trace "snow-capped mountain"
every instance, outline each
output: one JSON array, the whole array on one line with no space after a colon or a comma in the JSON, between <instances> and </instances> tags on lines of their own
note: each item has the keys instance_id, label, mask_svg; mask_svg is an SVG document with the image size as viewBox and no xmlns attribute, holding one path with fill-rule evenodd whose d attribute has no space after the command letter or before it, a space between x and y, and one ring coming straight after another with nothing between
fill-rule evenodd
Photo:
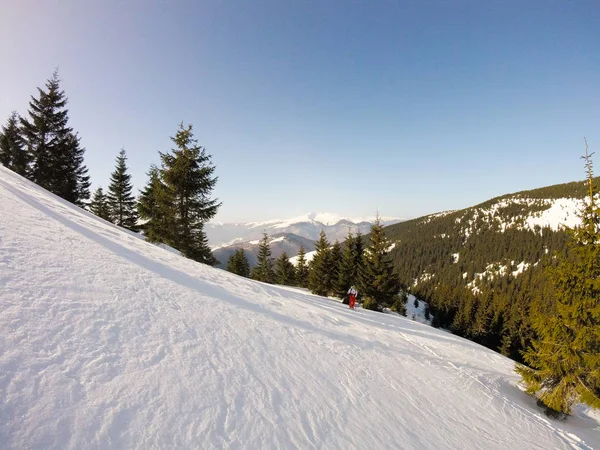
<instances>
[{"instance_id":1,"label":"snow-capped mountain","mask_svg":"<svg viewBox=\"0 0 600 450\"><path fill-rule=\"evenodd\" d=\"M480 345L406 318L362 310L350 311L345 305L292 288L279 287L253 281L197 263L144 241L140 236L103 221L0 166L0 448L7 449L195 448L408 449L592 449L600 444L599 413L579 406L569 420L560 423L544 417L533 399L521 392L513 361Z\"/></svg>"},{"instance_id":2,"label":"snow-capped mountain","mask_svg":"<svg viewBox=\"0 0 600 450\"><path fill-rule=\"evenodd\" d=\"M367 234L376 217L364 217L348 218L326 213L310 213L305 215L284 220L273 220L261 222L235 223L210 222L206 224L205 229L209 242L213 250L255 240L262 238L264 231L270 236L277 234L293 234L313 241L317 239L321 230L326 231L329 241L342 240L347 236L349 230ZM390 225L402 221L403 219L388 217L381 217L383 225Z\"/></svg>"},{"instance_id":3,"label":"snow-capped mountain","mask_svg":"<svg viewBox=\"0 0 600 450\"><path fill-rule=\"evenodd\" d=\"M314 241L302 237L291 233L277 233L269 236L268 240L272 258L277 258L285 252L289 256L297 255L302 246L307 251L312 251L315 245ZM234 254L237 249L243 249L251 267L256 265L259 249L260 239L219 247L213 250L213 255L219 263L217 267L225 268L229 257Z\"/></svg>"}]
</instances>

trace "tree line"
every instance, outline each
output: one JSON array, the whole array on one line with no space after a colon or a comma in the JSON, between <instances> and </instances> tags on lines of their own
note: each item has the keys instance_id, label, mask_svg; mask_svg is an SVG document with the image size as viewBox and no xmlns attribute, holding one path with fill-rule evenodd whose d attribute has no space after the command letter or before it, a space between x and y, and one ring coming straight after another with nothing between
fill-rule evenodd
<instances>
[{"instance_id":1,"label":"tree line","mask_svg":"<svg viewBox=\"0 0 600 450\"><path fill-rule=\"evenodd\" d=\"M90 178L84 162L85 149L80 145L80 137L68 124L67 100L56 70L43 88L38 88L37 96L31 96L27 117L20 117L16 111L12 113L0 133L0 163L4 166L75 205L86 208L98 216L117 225L133 231L141 231L149 241L168 245L180 251L184 256L203 263L214 265L216 261L212 255L204 229L204 224L214 216L222 203L210 197L217 181L210 155L199 145L193 134L192 125L185 126L181 124L172 140L173 148L168 152L159 152L160 166L152 165L148 172L149 180L137 199L134 195L125 150L120 151L106 191L100 186L96 189L90 202Z\"/></svg>"},{"instance_id":2,"label":"tree line","mask_svg":"<svg viewBox=\"0 0 600 450\"><path fill-rule=\"evenodd\" d=\"M359 232L355 236L350 230L343 244L337 241L333 245L328 241L326 233L322 230L316 243L313 258L307 263L305 249L301 247L294 266L285 252L277 259L271 258L268 234L264 234L259 246L257 265L251 269L243 249L238 249L227 261L227 270L236 274L264 282L308 288L312 293L323 296L332 296L343 299L344 303L348 303L347 293L351 286L355 286L359 293L358 299L365 309L378 310L388 307L406 316L406 296L401 293L400 279L395 269L390 253L390 244L385 234L381 221L378 217L367 240Z\"/></svg>"}]
</instances>

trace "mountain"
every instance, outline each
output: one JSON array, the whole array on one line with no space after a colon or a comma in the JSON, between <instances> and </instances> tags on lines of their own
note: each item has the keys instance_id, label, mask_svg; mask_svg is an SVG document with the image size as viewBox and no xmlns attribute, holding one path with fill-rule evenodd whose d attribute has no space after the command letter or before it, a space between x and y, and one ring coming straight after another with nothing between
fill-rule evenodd
<instances>
[{"instance_id":1,"label":"mountain","mask_svg":"<svg viewBox=\"0 0 600 450\"><path fill-rule=\"evenodd\" d=\"M269 236L269 244L271 251L271 258L277 258L284 252L290 255L297 255L302 246L308 251L313 251L315 246L314 241L291 233L277 233ZM251 267L256 265L259 250L260 240L256 239L248 242L243 242L227 246L219 247L213 250L213 254L219 263L218 267L225 268L229 257L234 254L237 249L244 249L246 256Z\"/></svg>"},{"instance_id":2,"label":"mountain","mask_svg":"<svg viewBox=\"0 0 600 450\"><path fill-rule=\"evenodd\" d=\"M551 297L545 294L547 283L544 268L552 264L554 252L565 252L567 238L563 225L574 226L578 223L577 213L587 192L585 182L574 182L504 195L475 206L461 210L438 213L396 224L386 228L386 234L393 244L392 255L404 286L431 305L436 325L443 326L519 360L521 350L529 345L532 334L530 319L534 311L544 307Z\"/></svg>"},{"instance_id":3,"label":"mountain","mask_svg":"<svg viewBox=\"0 0 600 450\"><path fill-rule=\"evenodd\" d=\"M342 240L347 236L348 230L359 231L363 234L368 233L376 217L356 218L347 218L327 213L310 213L305 215L285 220L274 220L263 222L254 222L238 224L232 223L210 222L206 224L205 229L209 242L213 250L255 240L261 239L264 231L270 236L272 235L291 234L314 241L318 239L320 231L324 230L331 241ZM383 224L390 225L401 221L402 219L387 217L382 217Z\"/></svg>"},{"instance_id":4,"label":"mountain","mask_svg":"<svg viewBox=\"0 0 600 450\"><path fill-rule=\"evenodd\" d=\"M580 406L566 423L544 419L534 401L519 389L512 361L475 343L405 318L363 310L351 311L340 303L293 289L257 283L195 262L145 241L137 234L126 231L64 201L11 172L0 167L0 445L4 448L52 449L147 448L259 448L550 449L588 449L598 444L600 416Z\"/></svg>"}]
</instances>

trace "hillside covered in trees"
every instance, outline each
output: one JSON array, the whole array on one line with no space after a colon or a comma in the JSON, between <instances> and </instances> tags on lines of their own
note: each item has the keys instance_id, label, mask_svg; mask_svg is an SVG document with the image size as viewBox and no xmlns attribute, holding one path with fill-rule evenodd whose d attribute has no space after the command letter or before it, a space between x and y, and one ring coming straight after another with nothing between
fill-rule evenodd
<instances>
[{"instance_id":1,"label":"hillside covered in trees","mask_svg":"<svg viewBox=\"0 0 600 450\"><path fill-rule=\"evenodd\" d=\"M545 269L553 263L556 252L566 253L567 235L562 226L578 224L577 213L587 192L586 183L582 181L557 185L500 196L473 207L430 215L386 227L385 232L394 246L391 253L404 289L428 302L434 325L450 328L455 333L469 338L518 360L522 360L521 351L527 348L532 337L531 320L539 310L544 310L549 297Z\"/></svg>"}]
</instances>

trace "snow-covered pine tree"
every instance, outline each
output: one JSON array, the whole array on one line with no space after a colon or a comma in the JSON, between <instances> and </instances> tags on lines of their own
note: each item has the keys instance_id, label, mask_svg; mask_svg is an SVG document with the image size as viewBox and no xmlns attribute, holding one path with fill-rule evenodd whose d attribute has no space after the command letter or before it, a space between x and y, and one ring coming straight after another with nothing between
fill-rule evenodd
<instances>
[{"instance_id":1,"label":"snow-covered pine tree","mask_svg":"<svg viewBox=\"0 0 600 450\"><path fill-rule=\"evenodd\" d=\"M29 177L37 184L71 202L81 205L89 198L89 178L83 160L85 149L81 147L78 135L68 125L68 112L66 108L67 100L64 91L60 89L60 81L56 70L51 78L47 81L45 90L38 87L38 98L32 96L29 106L29 118L21 118L22 136L32 163Z\"/></svg>"},{"instance_id":2,"label":"snow-covered pine tree","mask_svg":"<svg viewBox=\"0 0 600 450\"><path fill-rule=\"evenodd\" d=\"M227 271L228 271L241 276L248 277L250 276L250 269L249 264L247 258L243 249L237 249L234 254L229 257L227 264Z\"/></svg>"},{"instance_id":3,"label":"snow-covered pine tree","mask_svg":"<svg viewBox=\"0 0 600 450\"><path fill-rule=\"evenodd\" d=\"M259 250L257 260L257 266L252 269L251 277L256 280L268 283L273 283L274 279L273 266L273 260L270 258L271 254L267 233L265 232L259 246Z\"/></svg>"},{"instance_id":4,"label":"snow-covered pine tree","mask_svg":"<svg viewBox=\"0 0 600 450\"><path fill-rule=\"evenodd\" d=\"M399 278L394 268L393 262L388 252L389 242L386 238L379 216L377 216L376 223L371 227L370 244L368 248L364 253L362 271L360 277L360 289L366 298L363 307L376 310L385 305L390 305L394 304L398 297L400 290L400 283Z\"/></svg>"},{"instance_id":5,"label":"snow-covered pine tree","mask_svg":"<svg viewBox=\"0 0 600 450\"><path fill-rule=\"evenodd\" d=\"M162 161L161 179L165 189L161 191L161 196L157 199L161 210L172 229L172 245L186 256L200 262L213 265L217 262L212 253L204 229L204 224L209 220L214 217L221 204L217 199L211 199L210 195L216 184L218 178L213 175L215 168L211 162L211 157L203 147L199 146L192 133L192 124L185 127L181 124L175 136L171 138L176 147L169 153L159 153Z\"/></svg>"},{"instance_id":6,"label":"snow-covered pine tree","mask_svg":"<svg viewBox=\"0 0 600 450\"><path fill-rule=\"evenodd\" d=\"M309 280L309 287L312 293L323 296L327 296L332 289L332 280L331 276L332 268L330 253L331 253L330 246L325 233L324 230L321 230L319 239L315 246L315 253L310 265Z\"/></svg>"},{"instance_id":7,"label":"snow-covered pine tree","mask_svg":"<svg viewBox=\"0 0 600 450\"><path fill-rule=\"evenodd\" d=\"M300 246L299 252L297 256L296 271L296 285L300 287L307 287L308 283L309 270L308 265L306 261L306 252L303 246Z\"/></svg>"},{"instance_id":8,"label":"snow-covered pine tree","mask_svg":"<svg viewBox=\"0 0 600 450\"><path fill-rule=\"evenodd\" d=\"M111 219L110 215L110 211L107 200L102 187L98 187L94 193L90 202L89 207L90 211L99 217L105 220L110 221Z\"/></svg>"},{"instance_id":9,"label":"snow-covered pine tree","mask_svg":"<svg viewBox=\"0 0 600 450\"><path fill-rule=\"evenodd\" d=\"M0 134L0 163L20 175L27 176L29 167L30 159L29 154L26 150L20 132L19 122L20 118L17 112L13 111L9 117L5 125L3 125Z\"/></svg>"},{"instance_id":10,"label":"snow-covered pine tree","mask_svg":"<svg viewBox=\"0 0 600 450\"><path fill-rule=\"evenodd\" d=\"M287 285L291 286L294 285L296 276L295 269L294 265L289 261L289 257L286 252L284 252L276 259L274 268L275 282L281 285Z\"/></svg>"},{"instance_id":11,"label":"snow-covered pine tree","mask_svg":"<svg viewBox=\"0 0 600 450\"><path fill-rule=\"evenodd\" d=\"M594 408L600 408L600 207L596 200L597 189L594 183L591 157L588 153L586 141L586 165L589 195L580 213L581 225L568 229L570 237L569 253L556 255L559 261L558 267L548 269L555 293L554 307L547 313L538 313L532 322L537 337L523 355L529 367L518 364L516 370L523 378L528 393L538 395L539 400L549 409L569 415L575 403L582 402Z\"/></svg>"},{"instance_id":12,"label":"snow-covered pine tree","mask_svg":"<svg viewBox=\"0 0 600 450\"><path fill-rule=\"evenodd\" d=\"M116 165L114 170L111 175L107 196L108 203L112 222L119 226L135 231L139 230L138 223L138 215L136 209L136 201L132 191L131 175L128 172L128 168L126 162L127 158L125 150L121 149L116 159Z\"/></svg>"}]
</instances>

